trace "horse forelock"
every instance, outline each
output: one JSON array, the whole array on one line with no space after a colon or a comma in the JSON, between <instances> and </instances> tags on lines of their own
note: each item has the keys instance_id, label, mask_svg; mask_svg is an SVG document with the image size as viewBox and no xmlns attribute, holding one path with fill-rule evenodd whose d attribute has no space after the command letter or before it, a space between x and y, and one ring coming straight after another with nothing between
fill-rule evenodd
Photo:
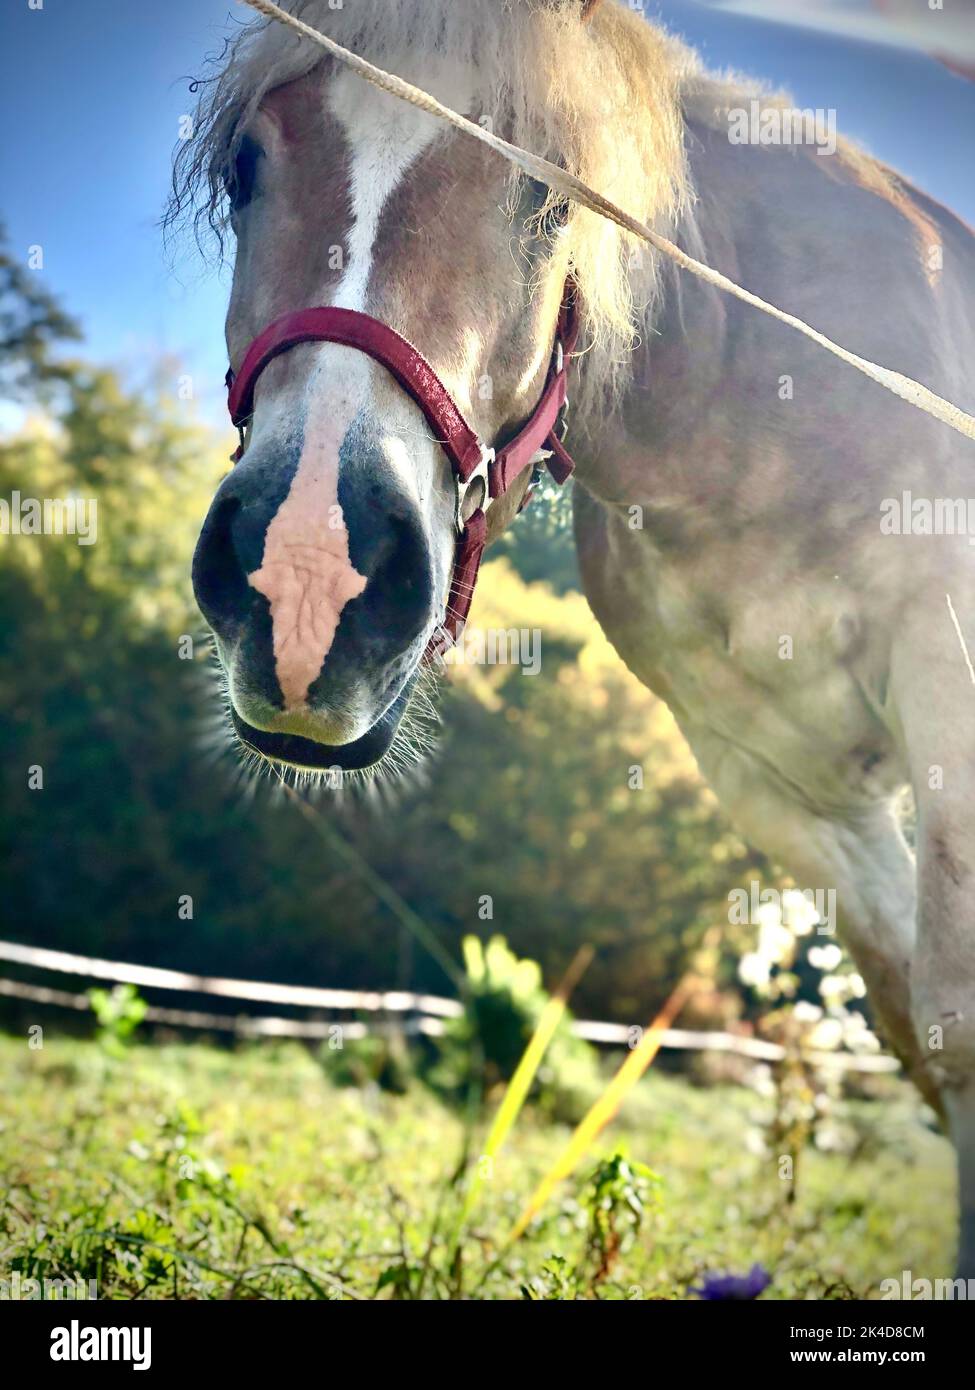
<instances>
[{"instance_id":1,"label":"horse forelock","mask_svg":"<svg viewBox=\"0 0 975 1390\"><path fill-rule=\"evenodd\" d=\"M694 53L619 0L605 0L587 25L580 22L580 0L364 0L332 10L328 0L292 0L291 10L344 45L449 100L449 92L438 89L438 74L464 72L470 77L473 117L495 121L513 141L561 164L641 220L671 233L693 198L684 151L684 114L709 126L726 128L729 108L758 97L763 107L790 105L789 96L736 74L707 74ZM221 249L227 221L224 184L246 125L268 93L324 64L319 51L283 27L263 20L245 27L225 49L202 86L194 136L178 152L166 225L173 226L194 210L197 231L209 225ZM587 211L573 210L564 249L579 290L586 351L574 394L580 415L598 423L630 383L633 350L651 327L662 293L658 258L616 226ZM941 236L911 186L846 138L839 138L835 166L823 171L854 182L892 206L910 223L930 280L938 278L928 259ZM553 195L539 220L560 200Z\"/></svg>"},{"instance_id":2,"label":"horse forelock","mask_svg":"<svg viewBox=\"0 0 975 1390\"><path fill-rule=\"evenodd\" d=\"M333 10L326 0L294 0L293 12L343 45L450 100L445 75L467 74L472 117L491 121L511 139L565 166L643 221L671 227L687 192L679 89L697 63L689 51L618 0L606 0L588 24L581 23L579 0L381 0L365 0ZM221 244L226 228L225 180L232 168L243 130L269 92L319 67L321 54L280 25L260 22L247 26L216 61L214 74L203 80L194 136L178 154L168 222L195 208L198 231L209 224ZM630 235L591 213L574 209L562 246L579 288L588 350L581 387L590 410L617 397L625 382L628 361L658 298L656 257L634 257ZM553 194L539 217L540 228L559 198Z\"/></svg>"}]
</instances>

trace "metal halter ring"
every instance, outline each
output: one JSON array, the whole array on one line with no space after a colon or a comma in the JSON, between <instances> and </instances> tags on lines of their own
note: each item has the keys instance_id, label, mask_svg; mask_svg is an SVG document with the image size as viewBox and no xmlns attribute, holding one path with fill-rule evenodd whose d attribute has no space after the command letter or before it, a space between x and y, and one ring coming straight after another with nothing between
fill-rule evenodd
<instances>
[{"instance_id":1,"label":"metal halter ring","mask_svg":"<svg viewBox=\"0 0 975 1390\"><path fill-rule=\"evenodd\" d=\"M464 517L465 504L472 489L479 484L481 495L471 514L478 508L486 512L492 501L490 494L490 466L495 460L496 454L494 449L481 444L481 458L474 470L465 481L455 474L455 525L459 534L463 534L470 516Z\"/></svg>"}]
</instances>

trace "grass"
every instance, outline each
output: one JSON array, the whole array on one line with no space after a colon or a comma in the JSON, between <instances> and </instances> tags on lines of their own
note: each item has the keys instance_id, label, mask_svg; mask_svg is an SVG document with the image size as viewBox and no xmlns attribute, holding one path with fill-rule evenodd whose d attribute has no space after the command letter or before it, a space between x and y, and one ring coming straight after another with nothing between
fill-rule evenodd
<instances>
[{"instance_id":1,"label":"grass","mask_svg":"<svg viewBox=\"0 0 975 1390\"><path fill-rule=\"evenodd\" d=\"M526 1236L506 1251L503 1244L525 1202L566 1142L569 1130L525 1112L485 1180L454 1262L446 1256L462 1195L453 1178L466 1142L463 1120L416 1082L405 1095L333 1086L315 1057L298 1046L254 1045L233 1052L203 1045L136 1045L115 1057L93 1042L55 1039L32 1051L22 1039L0 1037L0 1278L94 1277L100 1298L275 1299L407 1297L683 1299L705 1271L745 1272L757 1260L773 1275L765 1298L877 1297L879 1281L911 1268L916 1277L946 1277L952 1266L953 1176L948 1144L924 1126L911 1091L900 1081L885 1082L886 1099L844 1103L840 1117L854 1153L802 1150L794 1193L778 1177L778 1156L761 1150L772 1121L771 1101L741 1086L699 1087L660 1073L643 1080L577 1176L562 1185ZM605 1162L594 1178L597 1161L620 1151L631 1160L625 1192ZM471 1138L475 1162L487 1126ZM657 1179L638 1176L645 1163Z\"/></svg>"}]
</instances>

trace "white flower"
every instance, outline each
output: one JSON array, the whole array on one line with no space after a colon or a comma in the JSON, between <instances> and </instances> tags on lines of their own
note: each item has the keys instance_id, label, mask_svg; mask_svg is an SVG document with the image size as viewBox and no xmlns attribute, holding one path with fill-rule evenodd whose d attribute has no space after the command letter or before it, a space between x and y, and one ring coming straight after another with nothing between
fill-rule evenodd
<instances>
[{"instance_id":1,"label":"white flower","mask_svg":"<svg viewBox=\"0 0 975 1390\"><path fill-rule=\"evenodd\" d=\"M844 1036L846 1045L851 1051L875 1053L881 1051L879 1040L869 1027L863 1015L856 1013L846 1015L845 1022Z\"/></svg>"},{"instance_id":2,"label":"white flower","mask_svg":"<svg viewBox=\"0 0 975 1390\"><path fill-rule=\"evenodd\" d=\"M808 1042L813 1048L823 1051L833 1051L839 1048L843 1041L844 1033L843 1025L838 1019L824 1018L813 1028L808 1036Z\"/></svg>"},{"instance_id":3,"label":"white flower","mask_svg":"<svg viewBox=\"0 0 975 1390\"><path fill-rule=\"evenodd\" d=\"M782 918L782 910L779 902L773 898L768 900L761 901L755 912L755 919L760 928L767 926L780 926ZM765 890L771 893L775 890Z\"/></svg>"},{"instance_id":4,"label":"white flower","mask_svg":"<svg viewBox=\"0 0 975 1390\"><path fill-rule=\"evenodd\" d=\"M835 1123L824 1123L817 1127L814 1137L815 1146L820 1150L825 1152L848 1153L852 1151L856 1141L855 1133L848 1127Z\"/></svg>"},{"instance_id":5,"label":"white flower","mask_svg":"<svg viewBox=\"0 0 975 1390\"><path fill-rule=\"evenodd\" d=\"M751 1154L757 1157L763 1158L768 1156L768 1148L764 1137L761 1131L756 1129L748 1129L745 1135L745 1149Z\"/></svg>"},{"instance_id":6,"label":"white flower","mask_svg":"<svg viewBox=\"0 0 975 1390\"><path fill-rule=\"evenodd\" d=\"M786 924L795 935L802 936L809 934L820 920L819 913L810 896L797 889L784 890L782 895L783 915Z\"/></svg>"},{"instance_id":7,"label":"white flower","mask_svg":"<svg viewBox=\"0 0 975 1390\"><path fill-rule=\"evenodd\" d=\"M828 1006L841 1002L849 996L848 976L834 975L823 976L819 983L819 992Z\"/></svg>"},{"instance_id":8,"label":"white flower","mask_svg":"<svg viewBox=\"0 0 975 1390\"><path fill-rule=\"evenodd\" d=\"M749 952L742 957L738 969L739 977L744 984L757 988L768 984L770 977L770 963L768 959L757 952Z\"/></svg>"},{"instance_id":9,"label":"white flower","mask_svg":"<svg viewBox=\"0 0 975 1390\"><path fill-rule=\"evenodd\" d=\"M797 1022L804 1023L816 1023L822 1018L823 1012L821 1007L806 1001L799 1001L794 1005L793 1015Z\"/></svg>"},{"instance_id":10,"label":"white flower","mask_svg":"<svg viewBox=\"0 0 975 1390\"><path fill-rule=\"evenodd\" d=\"M760 920L757 951L772 964L783 964L791 960L794 950L794 939L791 932L781 925L781 920Z\"/></svg>"},{"instance_id":11,"label":"white flower","mask_svg":"<svg viewBox=\"0 0 975 1390\"><path fill-rule=\"evenodd\" d=\"M760 1096L767 1098L774 1097L776 1093L776 1088L771 1067L765 1063L757 1063L749 1071L745 1078L745 1083Z\"/></svg>"},{"instance_id":12,"label":"white flower","mask_svg":"<svg viewBox=\"0 0 975 1390\"><path fill-rule=\"evenodd\" d=\"M828 972L834 971L842 959L842 951L840 947L834 944L812 947L808 950L808 959L810 964L817 969Z\"/></svg>"}]
</instances>

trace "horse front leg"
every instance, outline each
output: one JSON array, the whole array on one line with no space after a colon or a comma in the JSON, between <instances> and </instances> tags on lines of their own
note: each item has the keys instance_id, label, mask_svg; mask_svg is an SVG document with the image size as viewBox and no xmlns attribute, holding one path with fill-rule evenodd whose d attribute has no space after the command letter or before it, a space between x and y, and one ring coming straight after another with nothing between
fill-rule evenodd
<instances>
[{"instance_id":1,"label":"horse front leg","mask_svg":"<svg viewBox=\"0 0 975 1390\"><path fill-rule=\"evenodd\" d=\"M975 1280L975 934L972 867L966 860L975 842L975 789L969 772L969 800L963 805L925 795L919 807L918 851L919 869L918 933L911 973L912 1010L919 1044L929 1060L931 1072L941 1086L949 1130L958 1155L960 1218L959 1277Z\"/></svg>"},{"instance_id":2,"label":"horse front leg","mask_svg":"<svg viewBox=\"0 0 975 1390\"><path fill-rule=\"evenodd\" d=\"M918 811L918 906L916 943L911 971L912 1010L919 1044L942 1088L949 1130L958 1155L960 1214L959 1277L975 1279L975 896L975 690L942 592L916 610L894 654L894 691L909 753ZM975 630L975 601L966 605L969 631Z\"/></svg>"},{"instance_id":3,"label":"horse front leg","mask_svg":"<svg viewBox=\"0 0 975 1390\"><path fill-rule=\"evenodd\" d=\"M751 844L779 863L803 889L836 891L837 931L863 979L880 1034L896 1055L928 1104L943 1118L938 1076L930 1064L929 1054L919 1046L911 1008L910 969L915 950L915 862L902 834L892 804L880 802L844 819L815 814L784 786L773 780L765 765L712 732L683 727L702 770L735 825Z\"/></svg>"}]
</instances>

